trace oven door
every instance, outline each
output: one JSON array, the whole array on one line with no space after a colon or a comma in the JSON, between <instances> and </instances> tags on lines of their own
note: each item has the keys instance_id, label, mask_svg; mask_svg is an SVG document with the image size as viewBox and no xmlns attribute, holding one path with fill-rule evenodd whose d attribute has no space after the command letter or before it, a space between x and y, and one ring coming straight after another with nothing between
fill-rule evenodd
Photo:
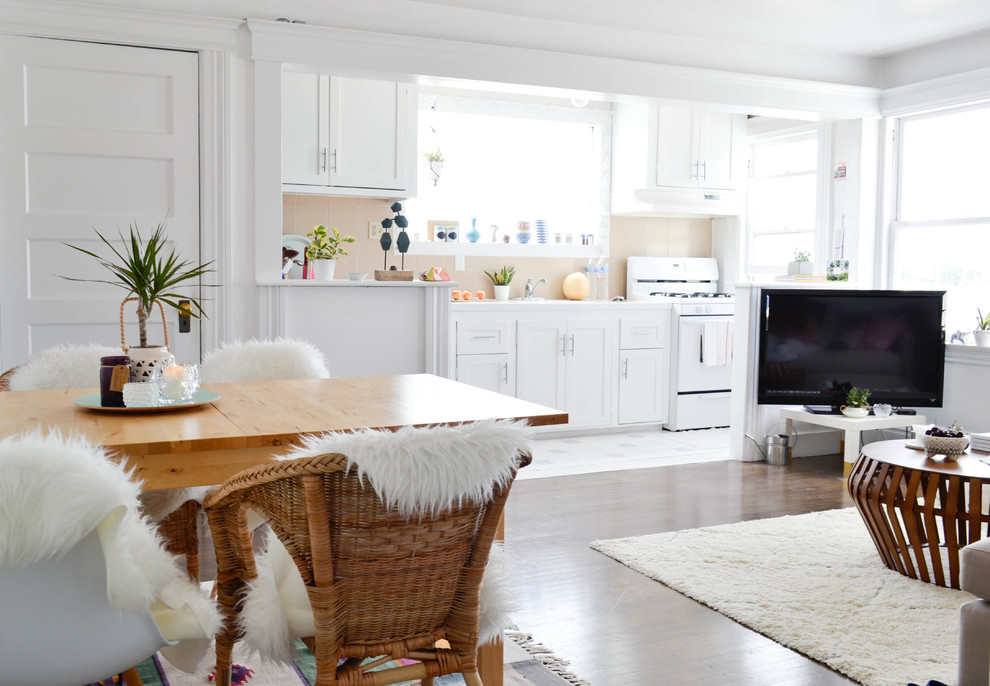
<instances>
[{"instance_id":1,"label":"oven door","mask_svg":"<svg viewBox=\"0 0 990 686\"><path fill-rule=\"evenodd\" d=\"M706 322L732 322L732 315L713 315L691 316L682 315L677 318L676 383L676 393L684 393L714 391L725 391L731 389L731 363L713 366L706 364L704 359Z\"/></svg>"}]
</instances>

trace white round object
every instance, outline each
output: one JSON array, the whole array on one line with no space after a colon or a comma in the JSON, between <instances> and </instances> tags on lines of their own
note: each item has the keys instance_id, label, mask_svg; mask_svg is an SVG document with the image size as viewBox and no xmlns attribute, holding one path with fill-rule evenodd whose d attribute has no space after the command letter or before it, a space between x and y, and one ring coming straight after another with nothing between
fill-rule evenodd
<instances>
[{"instance_id":1,"label":"white round object","mask_svg":"<svg viewBox=\"0 0 990 686\"><path fill-rule=\"evenodd\" d=\"M587 277L582 273L576 272L570 274L564 278L563 285L563 293L565 297L571 300L583 300L588 296L590 285Z\"/></svg>"},{"instance_id":2,"label":"white round object","mask_svg":"<svg viewBox=\"0 0 990 686\"><path fill-rule=\"evenodd\" d=\"M367 273L356 273L350 272L346 274L347 278L352 281L362 281L367 277Z\"/></svg>"}]
</instances>

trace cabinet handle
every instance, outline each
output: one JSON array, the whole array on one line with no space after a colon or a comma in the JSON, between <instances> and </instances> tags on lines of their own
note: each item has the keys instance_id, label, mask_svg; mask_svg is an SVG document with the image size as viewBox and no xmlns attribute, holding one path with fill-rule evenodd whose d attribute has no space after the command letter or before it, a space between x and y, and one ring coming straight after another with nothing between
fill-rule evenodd
<instances>
[{"instance_id":1,"label":"cabinet handle","mask_svg":"<svg viewBox=\"0 0 990 686\"><path fill-rule=\"evenodd\" d=\"M623 377L628 380L628 357L623 360L624 369L623 370Z\"/></svg>"},{"instance_id":2,"label":"cabinet handle","mask_svg":"<svg viewBox=\"0 0 990 686\"><path fill-rule=\"evenodd\" d=\"M575 335L572 334L570 337L571 345L571 355L574 356L575 348Z\"/></svg>"},{"instance_id":3,"label":"cabinet handle","mask_svg":"<svg viewBox=\"0 0 990 686\"><path fill-rule=\"evenodd\" d=\"M704 334L699 335L699 359L700 363L704 364Z\"/></svg>"},{"instance_id":4,"label":"cabinet handle","mask_svg":"<svg viewBox=\"0 0 990 686\"><path fill-rule=\"evenodd\" d=\"M694 172L693 176L696 180L700 178L699 173L699 169L700 161L696 160L693 165L694 167Z\"/></svg>"},{"instance_id":5,"label":"cabinet handle","mask_svg":"<svg viewBox=\"0 0 990 686\"><path fill-rule=\"evenodd\" d=\"M472 340L484 340L495 339L497 335L477 335L473 336Z\"/></svg>"},{"instance_id":6,"label":"cabinet handle","mask_svg":"<svg viewBox=\"0 0 990 686\"><path fill-rule=\"evenodd\" d=\"M323 147L321 154L322 159L321 166L321 172L327 172L327 152L328 152L326 147Z\"/></svg>"},{"instance_id":7,"label":"cabinet handle","mask_svg":"<svg viewBox=\"0 0 990 686\"><path fill-rule=\"evenodd\" d=\"M641 329L634 331L634 335L638 336L647 335L651 335L655 332L654 331L653 329Z\"/></svg>"},{"instance_id":8,"label":"cabinet handle","mask_svg":"<svg viewBox=\"0 0 990 686\"><path fill-rule=\"evenodd\" d=\"M337 151L335 148L332 153L333 162L332 167L332 171L337 174Z\"/></svg>"},{"instance_id":9,"label":"cabinet handle","mask_svg":"<svg viewBox=\"0 0 990 686\"><path fill-rule=\"evenodd\" d=\"M561 339L561 352L562 356L566 356L566 336L562 336Z\"/></svg>"},{"instance_id":10,"label":"cabinet handle","mask_svg":"<svg viewBox=\"0 0 990 686\"><path fill-rule=\"evenodd\" d=\"M702 164L702 180L707 180L707 161L703 161Z\"/></svg>"},{"instance_id":11,"label":"cabinet handle","mask_svg":"<svg viewBox=\"0 0 990 686\"><path fill-rule=\"evenodd\" d=\"M507 386L508 384L508 364L506 361L503 365L504 372L503 379L505 385Z\"/></svg>"}]
</instances>

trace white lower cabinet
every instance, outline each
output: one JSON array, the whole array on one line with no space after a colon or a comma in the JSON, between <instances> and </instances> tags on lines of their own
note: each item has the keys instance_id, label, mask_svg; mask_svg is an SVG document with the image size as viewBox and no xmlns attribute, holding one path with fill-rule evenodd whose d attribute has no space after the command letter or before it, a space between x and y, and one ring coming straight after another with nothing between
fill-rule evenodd
<instances>
[{"instance_id":1,"label":"white lower cabinet","mask_svg":"<svg viewBox=\"0 0 990 686\"><path fill-rule=\"evenodd\" d=\"M655 424L666 420L668 361L669 309L640 310L636 317L619 316L629 312L629 305L548 304L540 305L453 305L455 380L569 412L568 428L599 428L623 424Z\"/></svg>"}]
</instances>

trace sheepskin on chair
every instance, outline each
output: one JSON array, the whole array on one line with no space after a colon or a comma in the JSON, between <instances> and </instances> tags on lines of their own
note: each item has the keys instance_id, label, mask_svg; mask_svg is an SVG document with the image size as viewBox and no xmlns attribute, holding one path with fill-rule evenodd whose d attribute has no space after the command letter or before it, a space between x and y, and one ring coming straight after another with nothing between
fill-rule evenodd
<instances>
[{"instance_id":1,"label":"sheepskin on chair","mask_svg":"<svg viewBox=\"0 0 990 686\"><path fill-rule=\"evenodd\" d=\"M120 347L113 347L94 344L87 345L59 345L41 351L19 366L9 380L9 389L15 391L84 388L99 388L100 357L124 354Z\"/></svg>"},{"instance_id":2,"label":"sheepskin on chair","mask_svg":"<svg viewBox=\"0 0 990 686\"><path fill-rule=\"evenodd\" d=\"M225 344L205 357L201 367L201 381L205 383L319 378L329 378L330 374L323 352L308 342L276 337L274 341L258 340Z\"/></svg>"},{"instance_id":3,"label":"sheepskin on chair","mask_svg":"<svg viewBox=\"0 0 990 686\"><path fill-rule=\"evenodd\" d=\"M366 479L384 505L411 519L421 512L437 513L465 501L484 502L491 498L495 489L510 482L520 453L529 450L530 431L524 421L486 420L457 426L404 427L396 431L363 430L350 433L336 432L307 438L302 446L277 459L285 460L334 453L343 454L362 480ZM314 619L305 585L290 554L273 534L269 534L269 550L257 562L258 577L250 584L239 619L245 644L268 659L284 663L294 655L293 637L313 636ZM479 646L501 636L513 607L513 596L505 573L501 546L493 545L480 591Z\"/></svg>"},{"instance_id":4,"label":"sheepskin on chair","mask_svg":"<svg viewBox=\"0 0 990 686\"><path fill-rule=\"evenodd\" d=\"M198 629L192 633L205 639L215 634L222 622L214 603L192 584L175 559L162 546L153 527L141 515L138 503L140 488L123 466L109 460L105 452L78 437L62 438L59 434L34 432L6 438L0 444L0 566L21 567L64 554L86 536L98 529L106 563L108 601L116 608L135 611L158 607L165 620L156 619L168 639L168 633L162 621ZM180 668L193 667L198 659L184 654ZM192 651L201 657L208 645L206 640Z\"/></svg>"}]
</instances>

